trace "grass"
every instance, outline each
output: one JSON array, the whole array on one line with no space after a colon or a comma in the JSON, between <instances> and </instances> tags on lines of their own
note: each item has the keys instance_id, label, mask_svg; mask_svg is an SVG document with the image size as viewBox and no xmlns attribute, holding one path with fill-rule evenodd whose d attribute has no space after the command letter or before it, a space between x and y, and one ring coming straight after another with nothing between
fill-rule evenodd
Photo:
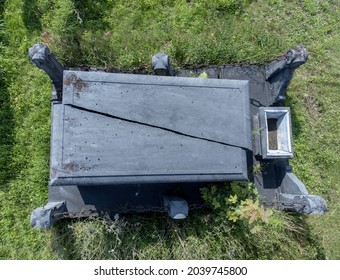
<instances>
[{"instance_id":1,"label":"grass","mask_svg":"<svg viewBox=\"0 0 340 280\"><path fill-rule=\"evenodd\" d=\"M340 253L340 204L339 169L340 165L339 100L340 57L339 10L338 1L305 0L301 1L260 0L256 1L225 0L211 1L168 1L146 0L142 1L8 0L0 0L0 259L238 259L340 259ZM28 60L27 49L39 41L47 44L66 66L89 65L100 67L128 69L141 67L150 71L150 57L160 51L169 53L175 68L192 65L238 63L259 63L267 61L298 44L303 44L311 53L307 64L298 69L288 90L287 106L292 108L295 158L291 162L295 173L305 184L311 193L324 195L330 210L325 216L311 217L275 212L270 221L260 233L253 234L241 223L231 223L217 211L210 213L192 213L187 220L176 222L158 214L143 216L133 215L121 217L117 220L97 219L65 221L49 231L32 230L28 221L33 208L46 204L49 163L50 107L51 86L48 77Z\"/></svg>"}]
</instances>

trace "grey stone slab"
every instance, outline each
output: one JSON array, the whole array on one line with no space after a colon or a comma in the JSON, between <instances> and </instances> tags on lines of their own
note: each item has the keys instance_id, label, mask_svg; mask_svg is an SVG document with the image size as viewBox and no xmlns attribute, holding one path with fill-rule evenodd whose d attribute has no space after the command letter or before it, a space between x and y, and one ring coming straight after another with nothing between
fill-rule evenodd
<instances>
[{"instance_id":1,"label":"grey stone slab","mask_svg":"<svg viewBox=\"0 0 340 280\"><path fill-rule=\"evenodd\" d=\"M65 71L64 76L63 104L69 104L89 110L107 114L119 118L171 130L179 133L239 147L251 150L251 136L248 85L248 81L168 77L119 74L108 74L91 72Z\"/></svg>"},{"instance_id":2,"label":"grey stone slab","mask_svg":"<svg viewBox=\"0 0 340 280\"><path fill-rule=\"evenodd\" d=\"M58 109L53 110L63 118L63 123L55 123L52 137L62 141L60 146L57 142L52 150L51 171L51 185L94 185L132 183L190 182L237 180L247 180L247 172L246 152L242 149L183 135L162 129L122 120L83 110L67 105L57 104ZM59 135L63 135L62 139L55 138Z\"/></svg>"},{"instance_id":3,"label":"grey stone slab","mask_svg":"<svg viewBox=\"0 0 340 280\"><path fill-rule=\"evenodd\" d=\"M179 196L187 200L190 209L202 207L204 202L201 196L200 188L207 187L207 183L193 182L195 183L177 183L173 184L169 183L153 184L134 184L83 186L68 185L49 188L49 202L60 201L60 200L67 201L67 212L80 213L87 211L118 213L140 212L159 211L166 211L163 204L164 200L163 196Z\"/></svg>"},{"instance_id":4,"label":"grey stone slab","mask_svg":"<svg viewBox=\"0 0 340 280\"><path fill-rule=\"evenodd\" d=\"M266 74L264 66L227 66L222 67L221 72L221 79L230 79L245 80L249 81L249 85L250 107L251 115L255 115L257 112L259 107L264 106L270 106L272 103L271 89L269 84L266 81Z\"/></svg>"}]
</instances>

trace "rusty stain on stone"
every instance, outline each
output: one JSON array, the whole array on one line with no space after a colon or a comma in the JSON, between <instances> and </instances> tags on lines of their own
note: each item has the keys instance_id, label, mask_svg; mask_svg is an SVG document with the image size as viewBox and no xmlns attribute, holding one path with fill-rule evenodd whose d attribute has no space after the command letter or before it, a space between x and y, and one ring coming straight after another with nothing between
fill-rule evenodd
<instances>
[{"instance_id":1,"label":"rusty stain on stone","mask_svg":"<svg viewBox=\"0 0 340 280\"><path fill-rule=\"evenodd\" d=\"M70 85L76 82L77 78L77 75L75 73L71 73L65 77L63 82L65 86L66 85Z\"/></svg>"},{"instance_id":2,"label":"rusty stain on stone","mask_svg":"<svg viewBox=\"0 0 340 280\"><path fill-rule=\"evenodd\" d=\"M89 85L74 73L71 73L65 77L63 84L67 86L72 85L75 87L76 91L76 96L78 97L81 95L79 94L85 87L86 89Z\"/></svg>"},{"instance_id":3,"label":"rusty stain on stone","mask_svg":"<svg viewBox=\"0 0 340 280\"><path fill-rule=\"evenodd\" d=\"M69 163L63 165L63 169L69 171L78 171L79 169L79 165L73 162Z\"/></svg>"},{"instance_id":4,"label":"rusty stain on stone","mask_svg":"<svg viewBox=\"0 0 340 280\"><path fill-rule=\"evenodd\" d=\"M54 169L52 166L50 175L51 179L54 179L56 176L57 171L55 167Z\"/></svg>"},{"instance_id":5,"label":"rusty stain on stone","mask_svg":"<svg viewBox=\"0 0 340 280\"><path fill-rule=\"evenodd\" d=\"M88 84L80 78L78 77L75 82L75 87L77 91L77 93L78 93L84 89L84 88L88 87Z\"/></svg>"}]
</instances>

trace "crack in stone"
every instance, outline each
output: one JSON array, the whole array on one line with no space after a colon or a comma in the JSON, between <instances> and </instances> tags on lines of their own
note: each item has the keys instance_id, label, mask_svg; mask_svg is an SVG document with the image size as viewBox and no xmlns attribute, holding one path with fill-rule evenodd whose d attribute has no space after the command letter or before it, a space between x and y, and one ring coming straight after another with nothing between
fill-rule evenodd
<instances>
[{"instance_id":1,"label":"crack in stone","mask_svg":"<svg viewBox=\"0 0 340 280\"><path fill-rule=\"evenodd\" d=\"M65 106L69 106L74 108L77 109L91 113L98 114L103 116L120 120L132 123L150 127L163 130L174 133L179 135L196 139L210 142L223 145L242 149L246 151L250 151L250 150L244 147L236 145L218 141L209 139L204 137L195 136L181 132L172 129L166 128L159 126L146 123L134 120L132 120L116 116L108 113L98 112L98 111L86 108L72 104L65 104Z\"/></svg>"}]
</instances>

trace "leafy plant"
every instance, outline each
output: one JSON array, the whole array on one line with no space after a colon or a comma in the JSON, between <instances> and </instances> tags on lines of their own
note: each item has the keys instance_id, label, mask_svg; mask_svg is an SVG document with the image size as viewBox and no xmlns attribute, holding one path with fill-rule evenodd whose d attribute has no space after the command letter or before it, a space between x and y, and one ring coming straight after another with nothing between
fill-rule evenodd
<instances>
[{"instance_id":1,"label":"leafy plant","mask_svg":"<svg viewBox=\"0 0 340 280\"><path fill-rule=\"evenodd\" d=\"M249 228L251 233L256 233L262 230L262 225L269 222L269 219L272 214L272 210L266 209L261 205L260 205L256 190L253 183L246 183L230 182L232 183L227 183L220 186L212 185L210 189L206 188L202 190L203 197L207 202L211 204L214 209L220 211L220 214L224 216L234 223L241 222L245 224Z\"/></svg>"},{"instance_id":2,"label":"leafy plant","mask_svg":"<svg viewBox=\"0 0 340 280\"><path fill-rule=\"evenodd\" d=\"M235 221L239 220L243 221L248 224L251 233L256 233L262 230L262 226L261 225L265 223L269 223L269 219L272 214L272 209L266 209L261 205L259 204L259 200L246 199L246 200L240 202L239 206L234 210L228 210L229 220Z\"/></svg>"},{"instance_id":3,"label":"leafy plant","mask_svg":"<svg viewBox=\"0 0 340 280\"><path fill-rule=\"evenodd\" d=\"M257 162L253 165L252 170L253 175L256 175L262 172L263 170L263 164L259 163L261 162Z\"/></svg>"}]
</instances>

